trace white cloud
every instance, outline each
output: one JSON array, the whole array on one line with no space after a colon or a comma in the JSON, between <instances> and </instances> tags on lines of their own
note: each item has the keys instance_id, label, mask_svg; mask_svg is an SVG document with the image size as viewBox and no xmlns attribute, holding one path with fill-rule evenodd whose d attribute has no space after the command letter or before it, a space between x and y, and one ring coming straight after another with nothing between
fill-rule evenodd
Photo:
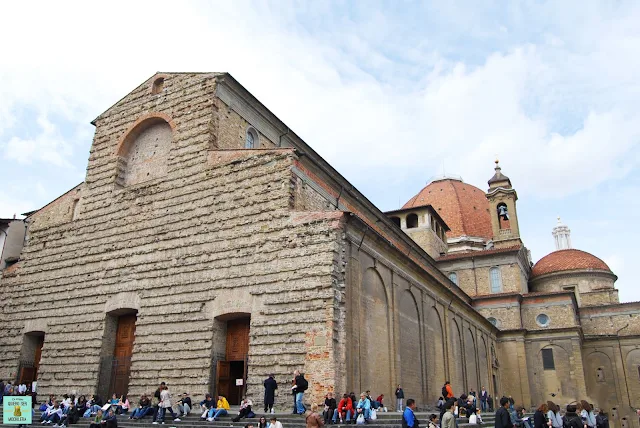
<instances>
[{"instance_id":1,"label":"white cloud","mask_svg":"<svg viewBox=\"0 0 640 428\"><path fill-rule=\"evenodd\" d=\"M14 160L22 164L31 164L34 160L45 163L49 163L61 167L72 167L68 160L72 152L71 144L61 136L56 126L48 120L45 116L42 115L37 118L37 123L40 128L40 132L33 138L24 139L19 137L12 137L4 146L4 158L8 160Z\"/></svg>"},{"instance_id":2,"label":"white cloud","mask_svg":"<svg viewBox=\"0 0 640 428\"><path fill-rule=\"evenodd\" d=\"M495 154L501 159L503 170L516 185L521 199L565 198L634 174L640 165L640 87L636 79L640 72L640 5L583 7L580 3L522 5L513 2L504 11L449 4L415 6L414 17L395 16L372 7L350 7L339 10L329 3L195 2L113 2L106 4L79 2L11 2L0 5L1 14L12 17L0 26L0 39L7 40L0 61L0 153L7 161L27 166L43 161L63 168L73 166L72 187L87 158L76 149L80 140L90 143L93 128L87 123L157 71L228 71L261 101L357 186L376 184L367 195L374 201L386 200L386 186L398 186L410 177L421 182L445 168L480 186L490 177ZM21 194L7 191L0 195L0 204L24 205ZM54 199L58 193L42 199L36 191L26 211ZM17 123L24 110L37 112L33 123ZM405 182L404 190L416 184Z\"/></svg>"}]
</instances>

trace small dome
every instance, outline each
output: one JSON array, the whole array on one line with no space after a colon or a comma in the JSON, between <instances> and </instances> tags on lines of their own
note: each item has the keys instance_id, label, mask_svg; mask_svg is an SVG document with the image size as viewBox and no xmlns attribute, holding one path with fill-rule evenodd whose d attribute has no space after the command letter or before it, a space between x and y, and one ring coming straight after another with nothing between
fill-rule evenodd
<instances>
[{"instance_id":1,"label":"small dome","mask_svg":"<svg viewBox=\"0 0 640 428\"><path fill-rule=\"evenodd\" d=\"M534 266L531 273L532 278L538 276L551 273L566 271L580 270L599 271L604 271L612 274L612 272L605 262L590 253L575 249L563 249L551 253L539 260Z\"/></svg>"},{"instance_id":2,"label":"small dome","mask_svg":"<svg viewBox=\"0 0 640 428\"><path fill-rule=\"evenodd\" d=\"M451 229L446 235L450 238L464 236L480 237L489 240L493 238L493 233L489 211L489 204L484 191L474 186L467 184L456 178L445 178L432 181L404 205L402 209L414 208L427 205L431 205Z\"/></svg>"}]
</instances>

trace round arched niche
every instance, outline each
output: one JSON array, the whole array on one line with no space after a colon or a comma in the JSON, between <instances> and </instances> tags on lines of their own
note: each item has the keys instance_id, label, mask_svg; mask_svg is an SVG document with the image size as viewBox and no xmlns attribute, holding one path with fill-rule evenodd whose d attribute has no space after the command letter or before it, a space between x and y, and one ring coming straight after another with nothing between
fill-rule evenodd
<instances>
[{"instance_id":1,"label":"round arched niche","mask_svg":"<svg viewBox=\"0 0 640 428\"><path fill-rule=\"evenodd\" d=\"M118 163L118 168L116 182L121 186L128 186L158 178L168 174L168 161L175 124L166 114L154 113L142 117L123 135L117 149Z\"/></svg>"}]
</instances>

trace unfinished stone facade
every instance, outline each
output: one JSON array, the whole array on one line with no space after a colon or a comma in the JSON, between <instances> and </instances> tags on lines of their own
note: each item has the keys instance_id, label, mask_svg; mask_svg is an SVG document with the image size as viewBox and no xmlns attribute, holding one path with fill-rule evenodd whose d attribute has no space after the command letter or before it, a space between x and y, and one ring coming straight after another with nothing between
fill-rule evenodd
<instances>
[{"instance_id":1,"label":"unfinished stone facade","mask_svg":"<svg viewBox=\"0 0 640 428\"><path fill-rule=\"evenodd\" d=\"M275 406L287 408L291 400L288 384L296 368L305 373L310 385L307 402L320 401L325 393L368 389L391 397L398 382L423 405L436 399L444 380L461 372L458 392L488 382L496 373L486 351L495 346L497 329L471 307L471 300L436 267L433 259L227 74L160 74L150 79L93 121L96 129L84 183L28 217L29 239L15 268L3 271L0 377L18 380L37 361L38 394L70 392L107 395L119 387L132 396L151 392L163 380L175 391L186 390L199 399L207 392L220 392L230 353L245 366L232 380L242 380L241 391L259 403L263 391L262 380L272 373L281 384ZM246 318L249 324L246 350L229 342L231 326ZM125 318L134 315L135 323L124 340L120 332ZM452 326L456 324L465 340L451 344ZM472 369L461 371L455 361L463 361ZM42 295L58 295L55 306ZM124 369L126 378L115 375Z\"/></svg>"},{"instance_id":2,"label":"unfinished stone facade","mask_svg":"<svg viewBox=\"0 0 640 428\"><path fill-rule=\"evenodd\" d=\"M565 250L548 255L548 270L537 275L518 231L515 190L498 165L488 193L457 180L443 179L431 184L399 210L385 215L227 73L172 73L155 75L94 120L96 131L84 182L43 208L27 215L28 235L19 262L1 272L0 378L37 380L40 393L151 393L161 380L200 399L206 392L225 393L235 400L243 393L260 403L264 378L273 373L280 384L275 407L287 409L292 401L288 386L295 368L305 373L310 385L306 402L321 402L326 392L369 391L392 398L397 383L422 406L434 404L445 380L450 380L456 395L485 387L493 396L512 395L517 402L532 407L554 393L559 404L586 397L616 414L611 421L637 423L630 413L640 389L640 306L618 303L613 274L603 262ZM56 295L55 305L41 296Z\"/></svg>"}]
</instances>

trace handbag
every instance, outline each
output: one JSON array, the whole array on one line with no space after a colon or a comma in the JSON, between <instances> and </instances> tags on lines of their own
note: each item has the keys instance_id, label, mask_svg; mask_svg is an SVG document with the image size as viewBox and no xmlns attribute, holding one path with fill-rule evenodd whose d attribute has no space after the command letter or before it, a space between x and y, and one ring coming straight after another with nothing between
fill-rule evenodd
<instances>
[{"instance_id":1,"label":"handbag","mask_svg":"<svg viewBox=\"0 0 640 428\"><path fill-rule=\"evenodd\" d=\"M371 409L370 412L370 419L372 420L376 420L377 418L377 411L375 409Z\"/></svg>"},{"instance_id":2,"label":"handbag","mask_svg":"<svg viewBox=\"0 0 640 428\"><path fill-rule=\"evenodd\" d=\"M365 423L365 419L363 413L359 414L356 420L356 425L364 425Z\"/></svg>"}]
</instances>

